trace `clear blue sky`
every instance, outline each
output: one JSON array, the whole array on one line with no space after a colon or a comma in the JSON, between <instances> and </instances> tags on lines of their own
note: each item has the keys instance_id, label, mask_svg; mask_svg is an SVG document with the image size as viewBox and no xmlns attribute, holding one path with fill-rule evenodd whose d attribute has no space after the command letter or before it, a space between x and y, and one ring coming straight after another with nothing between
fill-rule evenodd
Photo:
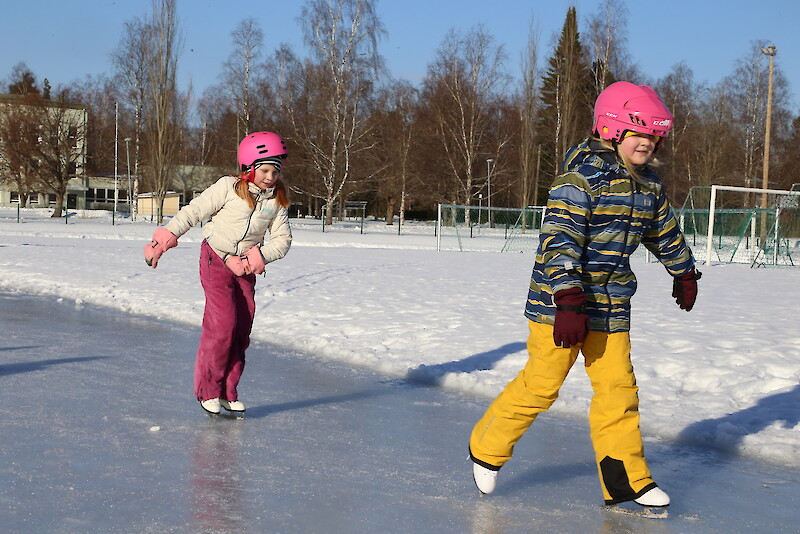
<instances>
[{"instance_id":1,"label":"clear blue sky","mask_svg":"<svg viewBox=\"0 0 800 534\"><path fill-rule=\"evenodd\" d=\"M747 57L753 41L766 40L777 45L776 63L790 82L794 112L800 115L800 34L796 25L800 18L800 0L679 0L639 2L627 0L628 51L641 70L654 80L667 74L673 65L684 60L694 72L696 81L714 84L733 72L737 60ZM560 31L568 6L576 5L581 32L586 30L589 16L598 13L599 0L377 0L378 12L389 34L379 46L394 77L419 83L448 29L468 30L481 22L507 50L509 72L518 78L521 53L526 49L531 18L539 33L540 66L549 55L553 36ZM124 22L145 15L151 8L151 0L42 0L35 2L0 0L2 19L0 35L0 80L7 79L13 66L23 60L40 81L48 77L53 88L91 75L111 74L110 52L118 45ZM305 55L298 20L303 0L178 0L178 16L185 41L179 69L182 87L191 79L196 96L214 82L232 49L230 33L243 18L254 17L260 21L265 34L265 54L270 54L281 43L289 43L298 55Z\"/></svg>"}]
</instances>

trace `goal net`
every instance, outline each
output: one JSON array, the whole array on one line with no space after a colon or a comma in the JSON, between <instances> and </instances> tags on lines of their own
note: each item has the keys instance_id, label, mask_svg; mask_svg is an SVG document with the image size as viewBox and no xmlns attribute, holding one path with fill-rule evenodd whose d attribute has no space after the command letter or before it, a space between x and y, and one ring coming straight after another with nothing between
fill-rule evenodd
<instances>
[{"instance_id":1,"label":"goal net","mask_svg":"<svg viewBox=\"0 0 800 534\"><path fill-rule=\"evenodd\" d=\"M540 207L512 208L440 204L438 208L437 227L437 250L443 251L524 252L535 252L544 208Z\"/></svg>"},{"instance_id":2,"label":"goal net","mask_svg":"<svg viewBox=\"0 0 800 534\"><path fill-rule=\"evenodd\" d=\"M753 266L780 265L798 265L800 261L800 184L795 184L791 190L779 190L728 186L692 187L682 208L676 212L686 237L697 259L708 264L713 262L730 263L744 263Z\"/></svg>"}]
</instances>

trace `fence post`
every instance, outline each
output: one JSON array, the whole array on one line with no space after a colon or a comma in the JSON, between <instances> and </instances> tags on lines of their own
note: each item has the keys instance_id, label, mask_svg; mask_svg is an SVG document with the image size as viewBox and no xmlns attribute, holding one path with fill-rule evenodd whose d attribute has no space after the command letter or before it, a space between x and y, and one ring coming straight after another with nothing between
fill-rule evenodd
<instances>
[{"instance_id":1,"label":"fence post","mask_svg":"<svg viewBox=\"0 0 800 534\"><path fill-rule=\"evenodd\" d=\"M706 252L706 260L705 265L710 265L712 248L713 246L712 238L713 240L714 216L717 189L717 185L712 185L709 209L709 217L707 241Z\"/></svg>"},{"instance_id":2,"label":"fence post","mask_svg":"<svg viewBox=\"0 0 800 534\"><path fill-rule=\"evenodd\" d=\"M437 206L437 222L436 226L437 248L437 252L439 252L441 248L441 235L442 213L442 206L440 202Z\"/></svg>"},{"instance_id":3,"label":"fence post","mask_svg":"<svg viewBox=\"0 0 800 534\"><path fill-rule=\"evenodd\" d=\"M776 212L774 230L774 243L773 264L776 265L778 264L779 232L780 207L776 208Z\"/></svg>"}]
</instances>

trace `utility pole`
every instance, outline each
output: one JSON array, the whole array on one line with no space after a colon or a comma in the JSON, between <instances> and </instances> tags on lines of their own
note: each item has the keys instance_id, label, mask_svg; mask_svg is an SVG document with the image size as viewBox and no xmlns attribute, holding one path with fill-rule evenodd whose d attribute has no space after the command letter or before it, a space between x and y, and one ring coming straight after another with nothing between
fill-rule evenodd
<instances>
[{"instance_id":1,"label":"utility pole","mask_svg":"<svg viewBox=\"0 0 800 534\"><path fill-rule=\"evenodd\" d=\"M487 159L487 190L488 195L487 199L488 213L488 220L490 228L493 228L492 207L492 203L491 198L492 194L491 183L491 169L495 159Z\"/></svg>"},{"instance_id":2,"label":"utility pole","mask_svg":"<svg viewBox=\"0 0 800 534\"><path fill-rule=\"evenodd\" d=\"M774 44L760 50L761 52L769 57L768 95L767 102L765 141L763 164L763 174L762 189L769 189L769 179L768 181L769 169L770 139L773 90L773 80L774 60L777 50ZM762 198L761 207L762 211L761 218L761 230L760 234L761 240L761 249L765 248L766 240L766 211L768 207L767 197L767 193L762 193Z\"/></svg>"}]
</instances>

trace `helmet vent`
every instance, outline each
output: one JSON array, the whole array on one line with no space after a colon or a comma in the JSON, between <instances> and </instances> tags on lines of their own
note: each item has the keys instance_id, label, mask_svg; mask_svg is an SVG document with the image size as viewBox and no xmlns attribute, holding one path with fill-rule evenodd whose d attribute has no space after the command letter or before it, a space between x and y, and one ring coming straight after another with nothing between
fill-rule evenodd
<instances>
[{"instance_id":1,"label":"helmet vent","mask_svg":"<svg viewBox=\"0 0 800 534\"><path fill-rule=\"evenodd\" d=\"M647 127L647 123L638 116L632 114L628 114L632 124L635 124L639 126L646 127Z\"/></svg>"}]
</instances>

